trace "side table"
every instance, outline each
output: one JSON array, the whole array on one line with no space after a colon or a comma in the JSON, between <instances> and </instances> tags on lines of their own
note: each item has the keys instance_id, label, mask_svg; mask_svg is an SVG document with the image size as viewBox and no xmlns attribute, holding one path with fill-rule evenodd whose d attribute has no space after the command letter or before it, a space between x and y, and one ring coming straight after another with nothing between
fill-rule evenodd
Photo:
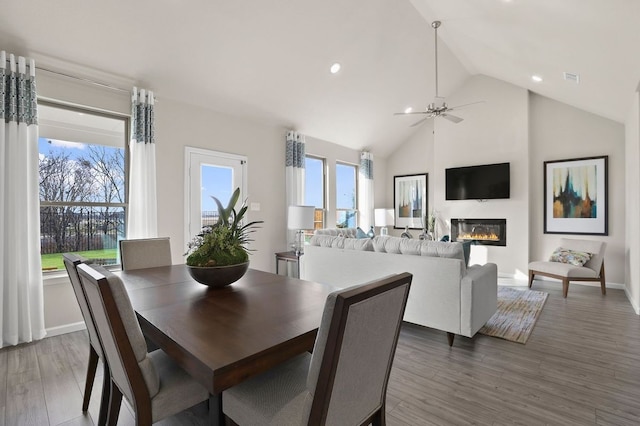
<instances>
[{"instance_id":1,"label":"side table","mask_svg":"<svg viewBox=\"0 0 640 426\"><path fill-rule=\"evenodd\" d=\"M275 253L276 265L276 274L279 274L279 267L280 261L283 261L287 264L291 262L296 264L296 268L297 274L296 278L300 278L300 265L299 260L303 253L297 253L293 251L288 251L286 252L281 252ZM288 276L288 269L286 274Z\"/></svg>"}]
</instances>

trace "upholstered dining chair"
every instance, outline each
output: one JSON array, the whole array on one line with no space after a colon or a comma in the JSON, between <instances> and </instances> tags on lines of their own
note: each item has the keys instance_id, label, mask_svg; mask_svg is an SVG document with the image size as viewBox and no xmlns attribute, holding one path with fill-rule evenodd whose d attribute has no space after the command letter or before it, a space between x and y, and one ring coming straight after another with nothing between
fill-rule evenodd
<instances>
[{"instance_id":1,"label":"upholstered dining chair","mask_svg":"<svg viewBox=\"0 0 640 426\"><path fill-rule=\"evenodd\" d=\"M160 238L134 239L120 241L120 249L121 265L123 270L130 270L164 266L168 266L172 264L171 256L170 241L168 237L162 237Z\"/></svg>"},{"instance_id":2,"label":"upholstered dining chair","mask_svg":"<svg viewBox=\"0 0 640 426\"><path fill-rule=\"evenodd\" d=\"M110 376L108 364L104 358L102 349L92 317L82 288L77 270L78 265L86 262L86 259L78 255L71 253L63 253L63 261L69 277L89 335L89 359L86 376L82 410L85 413L88 409L99 358L102 360L104 373L103 380L102 394L98 422L99 425L105 425L106 423L110 388L109 383L109 376Z\"/></svg>"},{"instance_id":3,"label":"upholstered dining chair","mask_svg":"<svg viewBox=\"0 0 640 426\"><path fill-rule=\"evenodd\" d=\"M312 355L303 354L267 372L252 378L223 392L223 411L230 421L239 425L339 425L344 426L373 424L384 425L386 390L412 278L411 274L403 273L365 284L329 293Z\"/></svg>"},{"instance_id":4,"label":"upholstered dining chair","mask_svg":"<svg viewBox=\"0 0 640 426\"><path fill-rule=\"evenodd\" d=\"M160 350L148 353L144 338L126 290L120 278L101 267L81 264L77 267L84 292L110 369L110 400L107 421L109 425L116 425L123 394L135 411L136 425L148 425L187 409L209 398L208 391L171 360L167 354Z\"/></svg>"}]
</instances>

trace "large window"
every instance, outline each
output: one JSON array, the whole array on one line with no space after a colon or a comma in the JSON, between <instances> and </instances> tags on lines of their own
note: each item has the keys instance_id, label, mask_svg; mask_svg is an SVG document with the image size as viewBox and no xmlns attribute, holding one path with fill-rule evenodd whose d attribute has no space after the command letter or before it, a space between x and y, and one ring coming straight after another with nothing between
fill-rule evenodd
<instances>
[{"instance_id":1,"label":"large window","mask_svg":"<svg viewBox=\"0 0 640 426\"><path fill-rule=\"evenodd\" d=\"M325 225L324 215L326 206L325 205L325 160L318 157L306 156L305 161L305 205L315 206L314 229L322 229Z\"/></svg>"},{"instance_id":2,"label":"large window","mask_svg":"<svg viewBox=\"0 0 640 426\"><path fill-rule=\"evenodd\" d=\"M343 163L336 163L336 226L339 228L353 228L357 226L357 179L358 173L357 166Z\"/></svg>"},{"instance_id":3,"label":"large window","mask_svg":"<svg viewBox=\"0 0 640 426\"><path fill-rule=\"evenodd\" d=\"M96 263L105 264L118 264L118 241L125 237L126 199L126 145L128 122L126 118L42 102L39 106L39 150L41 245L42 266L45 271L64 269L61 253L76 252Z\"/></svg>"}]
</instances>

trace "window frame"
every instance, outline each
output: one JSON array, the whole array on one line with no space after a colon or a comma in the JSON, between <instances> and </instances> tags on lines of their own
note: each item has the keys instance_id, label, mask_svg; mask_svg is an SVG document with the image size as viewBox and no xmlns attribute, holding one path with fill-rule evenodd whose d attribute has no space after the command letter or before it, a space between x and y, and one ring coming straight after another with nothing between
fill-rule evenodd
<instances>
[{"instance_id":1,"label":"window frame","mask_svg":"<svg viewBox=\"0 0 640 426\"><path fill-rule=\"evenodd\" d=\"M58 207L67 206L90 207L114 207L123 209L125 237L126 239L129 199L130 149L131 115L93 108L89 106L75 104L71 104L66 102L48 99L38 98L37 102L38 106L44 106L62 109L69 111L99 116L117 120L122 120L124 125L124 193L124 202L76 202L54 201L44 201L39 199L39 210L43 207ZM42 270L43 279L54 278L65 272L62 268L53 270ZM116 264L104 265L107 270L120 270L120 259L116 257ZM86 144L99 146L101 145L95 143L81 142ZM39 135L39 138L48 136Z\"/></svg>"},{"instance_id":2,"label":"window frame","mask_svg":"<svg viewBox=\"0 0 640 426\"><path fill-rule=\"evenodd\" d=\"M338 223L338 216L339 212L346 212L353 211L355 214L355 227L359 227L359 165L357 164L337 160L336 163L335 193L336 194L335 207L336 205L335 214L336 228ZM339 208L338 203L338 184L337 169L338 165L352 167L354 168L354 179L355 201L355 209L349 209Z\"/></svg>"}]
</instances>

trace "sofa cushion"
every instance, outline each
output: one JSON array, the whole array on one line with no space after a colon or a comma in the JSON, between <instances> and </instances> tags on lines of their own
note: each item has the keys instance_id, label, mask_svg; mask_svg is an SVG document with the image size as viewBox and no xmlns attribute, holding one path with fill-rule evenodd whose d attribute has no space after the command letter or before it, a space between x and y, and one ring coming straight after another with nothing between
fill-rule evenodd
<instances>
[{"instance_id":1,"label":"sofa cushion","mask_svg":"<svg viewBox=\"0 0 640 426\"><path fill-rule=\"evenodd\" d=\"M369 251L373 251L373 244L370 238L360 239L348 238L340 237L336 237L332 242L331 248L334 248L352 250Z\"/></svg>"},{"instance_id":2,"label":"sofa cushion","mask_svg":"<svg viewBox=\"0 0 640 426\"><path fill-rule=\"evenodd\" d=\"M551 262L567 263L576 266L582 266L590 260L593 254L588 252L582 251L572 250L560 247L558 247L552 254L549 259L550 263Z\"/></svg>"},{"instance_id":3,"label":"sofa cushion","mask_svg":"<svg viewBox=\"0 0 640 426\"><path fill-rule=\"evenodd\" d=\"M342 236L348 238L356 238L356 228L324 228L315 230L314 235Z\"/></svg>"},{"instance_id":4,"label":"sofa cushion","mask_svg":"<svg viewBox=\"0 0 640 426\"><path fill-rule=\"evenodd\" d=\"M310 245L324 247L332 247L334 240L335 240L340 237L335 236L318 234L314 234L311 238L310 241Z\"/></svg>"}]
</instances>

